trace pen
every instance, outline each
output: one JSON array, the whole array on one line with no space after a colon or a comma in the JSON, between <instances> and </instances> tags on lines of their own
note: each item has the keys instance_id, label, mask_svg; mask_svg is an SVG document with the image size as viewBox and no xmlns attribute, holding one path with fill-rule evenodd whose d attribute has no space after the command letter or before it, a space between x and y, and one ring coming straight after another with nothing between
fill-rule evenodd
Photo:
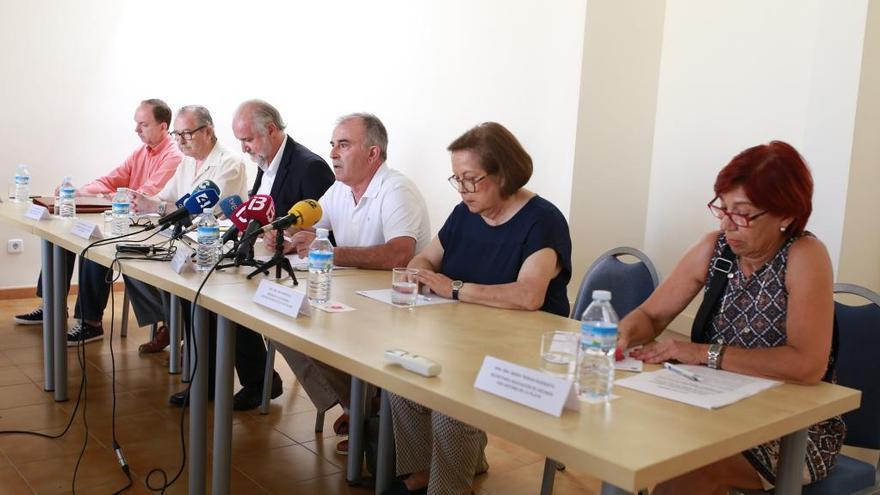
<instances>
[{"instance_id":1,"label":"pen","mask_svg":"<svg viewBox=\"0 0 880 495\"><path fill-rule=\"evenodd\" d=\"M667 362L663 362L665 368L690 380L699 382L701 379L699 376L685 369Z\"/></svg>"}]
</instances>

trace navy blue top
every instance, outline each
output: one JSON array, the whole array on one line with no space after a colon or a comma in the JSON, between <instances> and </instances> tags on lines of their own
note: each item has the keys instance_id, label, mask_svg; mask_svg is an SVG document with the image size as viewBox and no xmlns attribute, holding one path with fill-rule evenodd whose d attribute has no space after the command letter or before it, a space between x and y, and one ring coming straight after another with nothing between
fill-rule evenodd
<instances>
[{"instance_id":1,"label":"navy blue top","mask_svg":"<svg viewBox=\"0 0 880 495\"><path fill-rule=\"evenodd\" d=\"M536 195L532 198L508 221L498 226L489 226L479 214L471 213L464 203L457 204L438 234L444 252L439 271L454 280L489 285L505 284L516 281L521 267L531 254L548 247L556 251L561 271L549 284L541 310L568 317L569 309L566 287L571 277L571 242L569 228L563 215L552 203Z\"/></svg>"}]
</instances>

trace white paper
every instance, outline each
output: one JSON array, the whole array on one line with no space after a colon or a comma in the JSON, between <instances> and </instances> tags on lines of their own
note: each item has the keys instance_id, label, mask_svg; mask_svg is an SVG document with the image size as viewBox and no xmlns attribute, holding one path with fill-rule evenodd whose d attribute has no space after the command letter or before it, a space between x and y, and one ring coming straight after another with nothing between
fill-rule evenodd
<instances>
[{"instance_id":1,"label":"white paper","mask_svg":"<svg viewBox=\"0 0 880 495\"><path fill-rule=\"evenodd\" d=\"M48 218L51 216L47 208L43 206L35 204L30 204L25 212L25 217L34 220L43 220Z\"/></svg>"},{"instance_id":2,"label":"white paper","mask_svg":"<svg viewBox=\"0 0 880 495\"><path fill-rule=\"evenodd\" d=\"M177 247L174 255L171 261L171 266L174 271L179 274L194 270L194 264L192 260L192 255L195 251L181 242Z\"/></svg>"},{"instance_id":3,"label":"white paper","mask_svg":"<svg viewBox=\"0 0 880 495\"><path fill-rule=\"evenodd\" d=\"M636 390L707 409L720 408L781 384L781 382L693 365L677 365L701 377L701 381L697 382L665 369L644 373L615 381L616 385Z\"/></svg>"},{"instance_id":4,"label":"white paper","mask_svg":"<svg viewBox=\"0 0 880 495\"><path fill-rule=\"evenodd\" d=\"M392 290L390 289L363 290L356 291L357 294L397 307L400 306L392 304L391 299ZM441 297L435 294L429 296L425 296L419 293L415 306L424 306L440 304L458 303L459 301Z\"/></svg>"},{"instance_id":5,"label":"white paper","mask_svg":"<svg viewBox=\"0 0 880 495\"><path fill-rule=\"evenodd\" d=\"M94 238L102 238L101 230L95 223L83 220L77 220L74 224L71 230L71 233L77 236L87 240Z\"/></svg>"},{"instance_id":6,"label":"white paper","mask_svg":"<svg viewBox=\"0 0 880 495\"><path fill-rule=\"evenodd\" d=\"M615 370L621 371L638 372L643 372L643 362L629 356L631 352L636 349L639 349L643 346L639 345L628 349L624 353L624 359L615 362Z\"/></svg>"},{"instance_id":7,"label":"white paper","mask_svg":"<svg viewBox=\"0 0 880 495\"><path fill-rule=\"evenodd\" d=\"M545 413L559 417L564 407L578 409L580 405L574 394L573 380L557 377L542 371L525 367L489 356L486 356L474 384L475 388L491 393Z\"/></svg>"},{"instance_id":8,"label":"white paper","mask_svg":"<svg viewBox=\"0 0 880 495\"><path fill-rule=\"evenodd\" d=\"M259 286L253 297L254 302L261 305L295 318L301 313L307 316L311 315L311 308L307 299L304 293L294 289L271 281L266 279L262 279Z\"/></svg>"}]
</instances>

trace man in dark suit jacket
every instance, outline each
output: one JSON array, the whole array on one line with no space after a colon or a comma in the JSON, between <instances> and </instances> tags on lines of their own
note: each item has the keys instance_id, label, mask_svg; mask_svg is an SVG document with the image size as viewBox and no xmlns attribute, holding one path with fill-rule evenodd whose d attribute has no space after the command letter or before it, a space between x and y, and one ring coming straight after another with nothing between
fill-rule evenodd
<instances>
[{"instance_id":1,"label":"man in dark suit jacket","mask_svg":"<svg viewBox=\"0 0 880 495\"><path fill-rule=\"evenodd\" d=\"M284 132L285 125L277 109L263 100L249 100L239 106L233 120L233 131L242 148L260 167L250 194L269 194L273 199L277 215L285 215L292 205L303 199L319 199L336 180L332 170L322 158L294 140ZM260 404L264 371L267 355L262 337L257 333L239 325L236 334L236 348L235 365L242 388L234 397L233 406L235 410L246 410L255 408ZM282 383L279 375L274 372L271 397L275 398L282 393Z\"/></svg>"}]
</instances>

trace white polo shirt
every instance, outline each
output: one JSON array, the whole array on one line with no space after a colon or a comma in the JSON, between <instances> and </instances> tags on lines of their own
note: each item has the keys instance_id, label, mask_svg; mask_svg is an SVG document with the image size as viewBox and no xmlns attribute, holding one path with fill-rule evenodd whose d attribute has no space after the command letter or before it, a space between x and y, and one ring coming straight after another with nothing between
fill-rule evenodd
<instances>
[{"instance_id":1,"label":"white polo shirt","mask_svg":"<svg viewBox=\"0 0 880 495\"><path fill-rule=\"evenodd\" d=\"M416 185L399 171L389 168L384 162L376 172L359 203L355 205L354 198L350 187L337 180L319 200L323 213L321 220L314 226L332 230L338 246L355 247L368 247L384 244L393 238L405 236L416 240L415 252L418 253L430 243L430 225L426 204Z\"/></svg>"}]
</instances>

